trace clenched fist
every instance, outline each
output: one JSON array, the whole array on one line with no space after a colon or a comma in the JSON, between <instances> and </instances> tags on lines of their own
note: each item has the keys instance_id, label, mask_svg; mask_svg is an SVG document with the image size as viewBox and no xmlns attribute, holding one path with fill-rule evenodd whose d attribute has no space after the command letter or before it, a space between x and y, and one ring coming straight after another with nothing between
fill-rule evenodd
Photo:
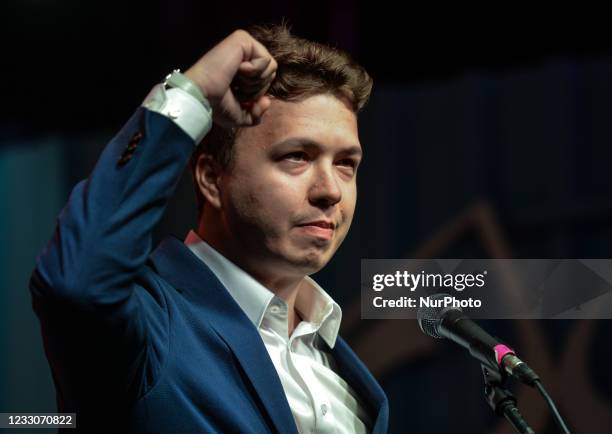
<instances>
[{"instance_id":1,"label":"clenched fist","mask_svg":"<svg viewBox=\"0 0 612 434\"><path fill-rule=\"evenodd\" d=\"M264 46L244 30L237 30L223 40L210 50L184 73L197 84L212 105L214 122L225 127L245 126L256 125L265 111L270 106L270 99L265 94L276 75L277 63Z\"/></svg>"}]
</instances>

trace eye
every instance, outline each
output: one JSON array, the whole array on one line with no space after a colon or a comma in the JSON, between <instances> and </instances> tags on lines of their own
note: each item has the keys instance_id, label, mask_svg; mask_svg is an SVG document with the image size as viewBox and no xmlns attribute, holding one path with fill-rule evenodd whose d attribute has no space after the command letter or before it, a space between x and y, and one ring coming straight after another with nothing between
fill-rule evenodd
<instances>
[{"instance_id":1,"label":"eye","mask_svg":"<svg viewBox=\"0 0 612 434\"><path fill-rule=\"evenodd\" d=\"M339 160L336 164L343 166L350 167L354 169L357 165L357 161L353 159L347 158L345 159Z\"/></svg>"},{"instance_id":2,"label":"eye","mask_svg":"<svg viewBox=\"0 0 612 434\"><path fill-rule=\"evenodd\" d=\"M308 159L308 155L304 152L298 151L299 152L294 152L284 155L282 159L292 161L299 162L305 161Z\"/></svg>"}]
</instances>

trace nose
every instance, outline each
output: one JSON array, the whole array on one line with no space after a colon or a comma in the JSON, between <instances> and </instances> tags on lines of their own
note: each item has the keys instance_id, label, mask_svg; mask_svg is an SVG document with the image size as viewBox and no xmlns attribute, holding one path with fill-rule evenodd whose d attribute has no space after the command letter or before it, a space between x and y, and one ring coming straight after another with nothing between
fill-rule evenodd
<instances>
[{"instance_id":1,"label":"nose","mask_svg":"<svg viewBox=\"0 0 612 434\"><path fill-rule=\"evenodd\" d=\"M342 191L336 175L335 176L333 164L320 164L314 172L313 176L314 178L309 193L309 200L313 205L323 209L326 209L334 205L340 201L342 197Z\"/></svg>"}]
</instances>

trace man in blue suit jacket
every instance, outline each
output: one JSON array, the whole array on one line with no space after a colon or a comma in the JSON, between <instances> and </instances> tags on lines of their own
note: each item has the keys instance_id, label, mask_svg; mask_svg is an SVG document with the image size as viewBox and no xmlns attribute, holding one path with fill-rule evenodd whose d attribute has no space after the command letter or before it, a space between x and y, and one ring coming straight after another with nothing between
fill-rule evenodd
<instances>
[{"instance_id":1,"label":"man in blue suit jacket","mask_svg":"<svg viewBox=\"0 0 612 434\"><path fill-rule=\"evenodd\" d=\"M387 432L388 402L380 386L338 333L341 309L308 275L320 270L331 258L348 232L356 202L356 172L362 154L357 132L357 114L369 96L372 79L343 52L292 36L287 29L281 26L234 32L198 60L184 75L176 71L154 89L116 137L107 145L89 178L77 184L61 214L53 237L38 259L30 284L35 311L41 322L45 348L56 386L59 411L76 413L77 429L82 432L205 433ZM151 254L152 234L190 157L200 208L199 226L184 242L169 237Z\"/></svg>"}]
</instances>

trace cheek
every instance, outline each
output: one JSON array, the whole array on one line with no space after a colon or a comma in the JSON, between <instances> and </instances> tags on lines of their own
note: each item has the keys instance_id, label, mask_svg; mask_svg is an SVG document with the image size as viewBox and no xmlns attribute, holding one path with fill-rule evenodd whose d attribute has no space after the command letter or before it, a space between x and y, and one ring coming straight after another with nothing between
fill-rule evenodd
<instances>
[{"instance_id":1,"label":"cheek","mask_svg":"<svg viewBox=\"0 0 612 434\"><path fill-rule=\"evenodd\" d=\"M291 224L296 208L299 204L295 199L297 194L292 187L282 182L259 178L236 180L227 187L227 202L231 211L233 223L242 226L249 226L251 230L257 230L272 235L283 230Z\"/></svg>"},{"instance_id":2,"label":"cheek","mask_svg":"<svg viewBox=\"0 0 612 434\"><path fill-rule=\"evenodd\" d=\"M283 212L297 211L295 207L302 206L305 196L305 188L307 184L307 177L300 177L290 176L286 174L274 167L269 167L268 170L262 170L248 180L248 185L245 185L258 199L261 204L279 212Z\"/></svg>"},{"instance_id":3,"label":"cheek","mask_svg":"<svg viewBox=\"0 0 612 434\"><path fill-rule=\"evenodd\" d=\"M353 220L356 203L356 190L353 188L349 188L343 194L343 200L340 209L341 226L338 235L338 243L340 244L344 239L347 235Z\"/></svg>"},{"instance_id":4,"label":"cheek","mask_svg":"<svg viewBox=\"0 0 612 434\"><path fill-rule=\"evenodd\" d=\"M348 187L343 194L343 202L341 210L343 221L347 227L351 224L355 209L356 206L357 194L356 186L353 184Z\"/></svg>"}]
</instances>

